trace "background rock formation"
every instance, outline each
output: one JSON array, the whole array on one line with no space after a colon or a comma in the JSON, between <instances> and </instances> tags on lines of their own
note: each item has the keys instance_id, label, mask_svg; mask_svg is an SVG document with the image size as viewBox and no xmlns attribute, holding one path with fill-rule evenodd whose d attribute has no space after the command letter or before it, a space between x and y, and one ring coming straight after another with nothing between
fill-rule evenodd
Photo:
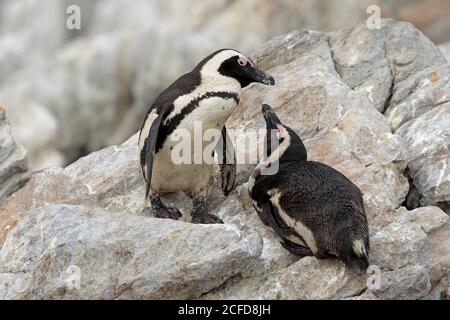
<instances>
[{"instance_id":1,"label":"background rock formation","mask_svg":"<svg viewBox=\"0 0 450 320\"><path fill-rule=\"evenodd\" d=\"M319 260L313 257L299 259L282 248L274 234L260 222L248 196L246 181L254 165L244 164L239 167L239 185L227 199L220 195L216 182L212 187L210 209L225 221L225 225L193 225L189 223L189 203L182 194L168 195L165 200L181 208L184 214L182 222L154 219L144 208L144 186L139 169L136 134L123 144L92 153L65 168L53 167L33 175L26 186L7 199L0 209L0 298L51 298L150 299L157 298L338 299L436 299L450 283L449 161L448 62L436 46L409 23L383 20L381 29L369 31L363 24L333 32L297 31L276 37L256 50L252 57L260 67L268 70L276 79L277 85L269 88L255 84L246 89L241 102L227 124L238 148L238 159L257 157L257 145L242 149L248 135L264 126L259 107L262 102L271 104L284 122L298 132L305 142L310 159L322 161L338 169L360 187L364 194L371 235L371 261L376 267L372 276L352 274L336 259ZM107 59L96 58L107 64Z\"/></svg>"},{"instance_id":2,"label":"background rock formation","mask_svg":"<svg viewBox=\"0 0 450 320\"><path fill-rule=\"evenodd\" d=\"M9 122L6 116L6 112L3 106L0 105L0 204L6 199L5 198L25 184L30 175L28 167L25 149L16 143L12 137Z\"/></svg>"}]
</instances>

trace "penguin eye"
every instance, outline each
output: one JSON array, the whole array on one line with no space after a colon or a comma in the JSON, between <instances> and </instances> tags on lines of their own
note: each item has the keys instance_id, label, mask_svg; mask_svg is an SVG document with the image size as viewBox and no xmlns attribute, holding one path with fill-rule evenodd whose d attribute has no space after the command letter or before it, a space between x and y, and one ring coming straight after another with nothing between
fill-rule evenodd
<instances>
[{"instance_id":1,"label":"penguin eye","mask_svg":"<svg viewBox=\"0 0 450 320\"><path fill-rule=\"evenodd\" d=\"M239 65L242 66L246 66L248 62L248 59L242 56L237 59L239 60L237 60Z\"/></svg>"}]
</instances>

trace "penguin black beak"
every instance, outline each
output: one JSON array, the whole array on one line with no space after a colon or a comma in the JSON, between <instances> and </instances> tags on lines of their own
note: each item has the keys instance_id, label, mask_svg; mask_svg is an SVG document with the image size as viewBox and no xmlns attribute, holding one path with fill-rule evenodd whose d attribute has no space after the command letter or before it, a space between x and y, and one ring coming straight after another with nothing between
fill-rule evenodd
<instances>
[{"instance_id":1,"label":"penguin black beak","mask_svg":"<svg viewBox=\"0 0 450 320\"><path fill-rule=\"evenodd\" d=\"M275 79L264 71L257 68L253 68L251 76L252 80L255 82L261 83L267 85L274 85L275 83Z\"/></svg>"},{"instance_id":2,"label":"penguin black beak","mask_svg":"<svg viewBox=\"0 0 450 320\"><path fill-rule=\"evenodd\" d=\"M262 109L262 113L268 127L273 129L277 128L277 124L282 124L281 122L274 111L273 111L272 107L266 104L262 104L261 109Z\"/></svg>"}]
</instances>

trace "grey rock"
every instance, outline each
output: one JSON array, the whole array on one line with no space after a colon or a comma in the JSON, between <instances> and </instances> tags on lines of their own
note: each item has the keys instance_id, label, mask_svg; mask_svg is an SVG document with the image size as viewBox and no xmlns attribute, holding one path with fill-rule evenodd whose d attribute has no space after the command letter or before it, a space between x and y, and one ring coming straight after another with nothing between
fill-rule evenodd
<instances>
[{"instance_id":1,"label":"grey rock","mask_svg":"<svg viewBox=\"0 0 450 320\"><path fill-rule=\"evenodd\" d=\"M385 108L394 109L396 105L390 102L391 94L395 97L401 83L418 72L428 67L446 62L445 58L440 51L434 44L412 25L408 23L386 19L381 21L381 29L369 30L365 24L360 24L356 26L340 30L331 34L330 41L336 68L343 79L350 87L368 97L379 111L384 111Z\"/></svg>"},{"instance_id":2,"label":"grey rock","mask_svg":"<svg viewBox=\"0 0 450 320\"><path fill-rule=\"evenodd\" d=\"M414 300L423 298L427 295L431 288L430 280L426 268L423 266L418 265L416 266L411 266L388 272L381 273L381 285L380 289L371 291L378 299L397 300Z\"/></svg>"},{"instance_id":3,"label":"grey rock","mask_svg":"<svg viewBox=\"0 0 450 320\"><path fill-rule=\"evenodd\" d=\"M435 286L443 279L450 276L450 222L447 222L439 228L430 233L424 246L422 252L420 259L420 263L426 266L427 268L430 279L432 285Z\"/></svg>"},{"instance_id":4,"label":"grey rock","mask_svg":"<svg viewBox=\"0 0 450 320\"><path fill-rule=\"evenodd\" d=\"M0 252L0 298L5 299L99 299L120 299L129 298L162 299L166 298L177 299L195 298L217 286L238 273L261 253L262 245L260 237L256 234L244 237L236 230L226 225L197 225L169 220L135 216L122 212L112 212L80 206L58 205L48 205L30 212L8 238ZM15 274L15 282L11 281L11 276Z\"/></svg>"},{"instance_id":5,"label":"grey rock","mask_svg":"<svg viewBox=\"0 0 450 320\"><path fill-rule=\"evenodd\" d=\"M440 209L436 207L423 207L415 209L409 212L408 219L413 222L419 224L425 233L429 234L438 229L444 225L449 221L449 216L444 212Z\"/></svg>"},{"instance_id":6,"label":"grey rock","mask_svg":"<svg viewBox=\"0 0 450 320\"><path fill-rule=\"evenodd\" d=\"M416 118L436 107L450 101L449 93L450 87L450 64L447 63L443 64L438 63L440 58L435 65L428 67L413 74L405 80L399 82L392 96L389 108L386 110L385 114L391 127L396 130L407 122Z\"/></svg>"},{"instance_id":7,"label":"grey rock","mask_svg":"<svg viewBox=\"0 0 450 320\"><path fill-rule=\"evenodd\" d=\"M292 264L286 268L267 275L254 278L248 278L234 284L227 286L218 293L213 292L204 297L206 299L286 299L290 300L307 299L341 299L353 296L364 290L365 286L365 282L364 278L351 273L346 268L343 263L333 259L319 260L314 257L305 257Z\"/></svg>"},{"instance_id":8,"label":"grey rock","mask_svg":"<svg viewBox=\"0 0 450 320\"><path fill-rule=\"evenodd\" d=\"M349 298L345 299L346 300L378 300L378 299L373 293L368 290L366 290L363 294Z\"/></svg>"},{"instance_id":9,"label":"grey rock","mask_svg":"<svg viewBox=\"0 0 450 320\"><path fill-rule=\"evenodd\" d=\"M12 136L9 122L6 116L5 108L0 105L0 204L12 193L24 185L30 176L25 149L16 143Z\"/></svg>"},{"instance_id":10,"label":"grey rock","mask_svg":"<svg viewBox=\"0 0 450 320\"><path fill-rule=\"evenodd\" d=\"M450 61L450 42L445 42L447 43L441 44L439 45L439 49L441 50L445 57L446 57L447 61Z\"/></svg>"},{"instance_id":11,"label":"grey rock","mask_svg":"<svg viewBox=\"0 0 450 320\"><path fill-rule=\"evenodd\" d=\"M419 224L403 221L394 221L371 236L371 263L392 270L413 264L417 264L421 250L425 244L427 236Z\"/></svg>"},{"instance_id":12,"label":"grey rock","mask_svg":"<svg viewBox=\"0 0 450 320\"><path fill-rule=\"evenodd\" d=\"M8 108L8 116L13 124L12 129L13 137L27 150L29 167L35 170L39 170L53 165L58 166L64 165L66 160L64 155L58 149L58 145L59 123L54 115L45 107L37 103L34 103L27 98L22 98L18 96L7 101L10 105L20 104L22 108Z\"/></svg>"},{"instance_id":13,"label":"grey rock","mask_svg":"<svg viewBox=\"0 0 450 320\"><path fill-rule=\"evenodd\" d=\"M420 205L424 206L431 205L437 205L450 213L450 106L450 102L439 105L419 117L406 123L397 130L397 134L403 137L408 150L410 175L420 195Z\"/></svg>"}]
</instances>

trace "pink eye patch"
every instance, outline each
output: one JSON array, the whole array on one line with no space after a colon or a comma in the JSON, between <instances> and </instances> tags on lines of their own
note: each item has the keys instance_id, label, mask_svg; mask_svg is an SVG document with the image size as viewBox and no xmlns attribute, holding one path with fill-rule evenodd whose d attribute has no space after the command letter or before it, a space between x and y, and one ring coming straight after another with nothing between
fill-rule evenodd
<instances>
[{"instance_id":1,"label":"pink eye patch","mask_svg":"<svg viewBox=\"0 0 450 320\"><path fill-rule=\"evenodd\" d=\"M281 125L277 124L277 126L279 133L279 138L286 138L287 136L287 131L285 127Z\"/></svg>"},{"instance_id":2,"label":"pink eye patch","mask_svg":"<svg viewBox=\"0 0 450 320\"><path fill-rule=\"evenodd\" d=\"M247 66L245 65L250 64L253 68L253 63L247 58L244 56L240 56L238 60L239 65L243 66Z\"/></svg>"}]
</instances>

